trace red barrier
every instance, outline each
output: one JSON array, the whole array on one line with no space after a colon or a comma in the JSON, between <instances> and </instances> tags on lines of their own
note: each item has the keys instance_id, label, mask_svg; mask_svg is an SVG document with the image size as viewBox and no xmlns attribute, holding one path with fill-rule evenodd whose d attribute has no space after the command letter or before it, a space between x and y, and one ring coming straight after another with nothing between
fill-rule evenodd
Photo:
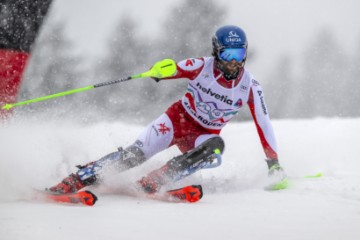
<instances>
[{"instance_id":1,"label":"red barrier","mask_svg":"<svg viewBox=\"0 0 360 240\"><path fill-rule=\"evenodd\" d=\"M1 107L6 103L15 103L17 96L20 86L23 73L30 55L26 52L17 51L13 50L5 49L0 49L0 118L4 118L12 112L7 110L2 110Z\"/></svg>"}]
</instances>

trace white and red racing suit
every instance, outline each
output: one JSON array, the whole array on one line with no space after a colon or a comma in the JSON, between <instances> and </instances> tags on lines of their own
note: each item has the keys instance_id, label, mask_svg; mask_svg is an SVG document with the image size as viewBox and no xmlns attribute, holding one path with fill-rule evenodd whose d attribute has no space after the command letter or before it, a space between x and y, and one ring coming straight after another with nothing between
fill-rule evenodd
<instances>
[{"instance_id":1,"label":"white and red racing suit","mask_svg":"<svg viewBox=\"0 0 360 240\"><path fill-rule=\"evenodd\" d=\"M237 78L228 82L219 70L215 67L215 62L213 57L205 57L203 58L190 58L177 63L177 71L174 76L168 78L165 80L184 78L189 80L187 89L182 99L170 106L165 113L148 125L134 144L144 152L146 158L149 158L155 154L175 144L183 152L190 150L215 135L219 135L222 129L238 112L243 105L247 102L255 123L267 159L277 159L277 150L276 141L265 102L263 90L258 82L254 78L250 72L243 68Z\"/></svg>"}]
</instances>

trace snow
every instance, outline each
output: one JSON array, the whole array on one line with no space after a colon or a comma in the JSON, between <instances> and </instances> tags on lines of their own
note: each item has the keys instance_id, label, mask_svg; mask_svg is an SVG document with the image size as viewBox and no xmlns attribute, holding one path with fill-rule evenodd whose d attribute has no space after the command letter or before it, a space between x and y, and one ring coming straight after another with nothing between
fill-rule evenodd
<instances>
[{"instance_id":1,"label":"snow","mask_svg":"<svg viewBox=\"0 0 360 240\"><path fill-rule=\"evenodd\" d=\"M84 126L67 121L55 122L36 122L29 120L16 120L0 127L0 178L1 186L0 207L0 239L9 240L25 239L29 240L50 239L85 239L89 240L102 239L173 239L227 239L274 239L278 240L301 239L336 239L356 240L360 233L360 162L357 158L360 127L360 119L319 118L306 120L278 120L273 122L278 141L280 160L292 181L292 188L283 191L269 192L264 190L267 178L266 165L263 161L264 156L253 122L232 123L223 130L222 135L226 142L226 148L222 167L202 171L172 186L192 184L203 184L205 195L200 202L192 204L162 202L143 198L136 198L117 193L150 170L160 166L171 157L179 153L176 148L172 148L156 156L140 167L110 178L103 187L90 189L99 196L99 200L94 207L35 201L32 195L32 188L44 188L57 182L68 173L75 170L75 165L96 159L117 148L131 143L142 130L141 126L118 123L102 123ZM304 175L311 175L322 171L323 177L316 179L304 179Z\"/></svg>"}]
</instances>

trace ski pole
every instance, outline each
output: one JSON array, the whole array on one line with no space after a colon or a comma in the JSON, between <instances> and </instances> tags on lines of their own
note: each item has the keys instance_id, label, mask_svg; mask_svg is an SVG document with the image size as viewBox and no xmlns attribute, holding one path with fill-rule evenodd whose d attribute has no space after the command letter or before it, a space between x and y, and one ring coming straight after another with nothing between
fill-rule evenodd
<instances>
[{"instance_id":1,"label":"ski pole","mask_svg":"<svg viewBox=\"0 0 360 240\"><path fill-rule=\"evenodd\" d=\"M154 65L149 71L134 75L124 78L112 81L105 82L85 87L75 89L57 93L45 96L24 101L10 104L12 103L5 104L2 108L3 109L9 110L14 107L47 100L55 98L89 90L101 87L110 85L127 81L134 79L149 77L159 78L163 78L172 76L176 71L176 64L174 60L170 59L164 59L154 64Z\"/></svg>"}]
</instances>

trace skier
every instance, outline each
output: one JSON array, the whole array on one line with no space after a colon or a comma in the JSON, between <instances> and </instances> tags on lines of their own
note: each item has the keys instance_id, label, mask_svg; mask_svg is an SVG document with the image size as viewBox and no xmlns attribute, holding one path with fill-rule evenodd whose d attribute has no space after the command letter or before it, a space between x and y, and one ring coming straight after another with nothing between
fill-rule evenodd
<instances>
[{"instance_id":1,"label":"skier","mask_svg":"<svg viewBox=\"0 0 360 240\"><path fill-rule=\"evenodd\" d=\"M48 189L52 193L71 193L76 192L84 187L100 183L106 173L107 169L115 169L120 172L134 167L143 163L154 155L174 145L178 147L183 154L172 159L163 166L144 177L137 182L139 188L147 193L157 193L161 186L167 183L181 179L203 168L215 166L221 164L219 157L224 152L224 141L219 135L222 129L237 113L243 104L247 103L253 117L265 154L270 176L277 175L282 179L286 177L285 173L278 160L276 141L265 102L264 94L259 82L255 80L251 73L244 68L247 56L248 42L244 31L236 26L223 26L218 29L212 39L213 52L212 57L190 58L176 63L177 70L173 76L166 79L187 78L189 82L185 93L181 100L174 103L159 117L149 124L132 145L109 154L98 160L82 166L76 166L80 169L75 173L71 174L58 184ZM158 81L165 79L154 79Z\"/></svg>"}]
</instances>

